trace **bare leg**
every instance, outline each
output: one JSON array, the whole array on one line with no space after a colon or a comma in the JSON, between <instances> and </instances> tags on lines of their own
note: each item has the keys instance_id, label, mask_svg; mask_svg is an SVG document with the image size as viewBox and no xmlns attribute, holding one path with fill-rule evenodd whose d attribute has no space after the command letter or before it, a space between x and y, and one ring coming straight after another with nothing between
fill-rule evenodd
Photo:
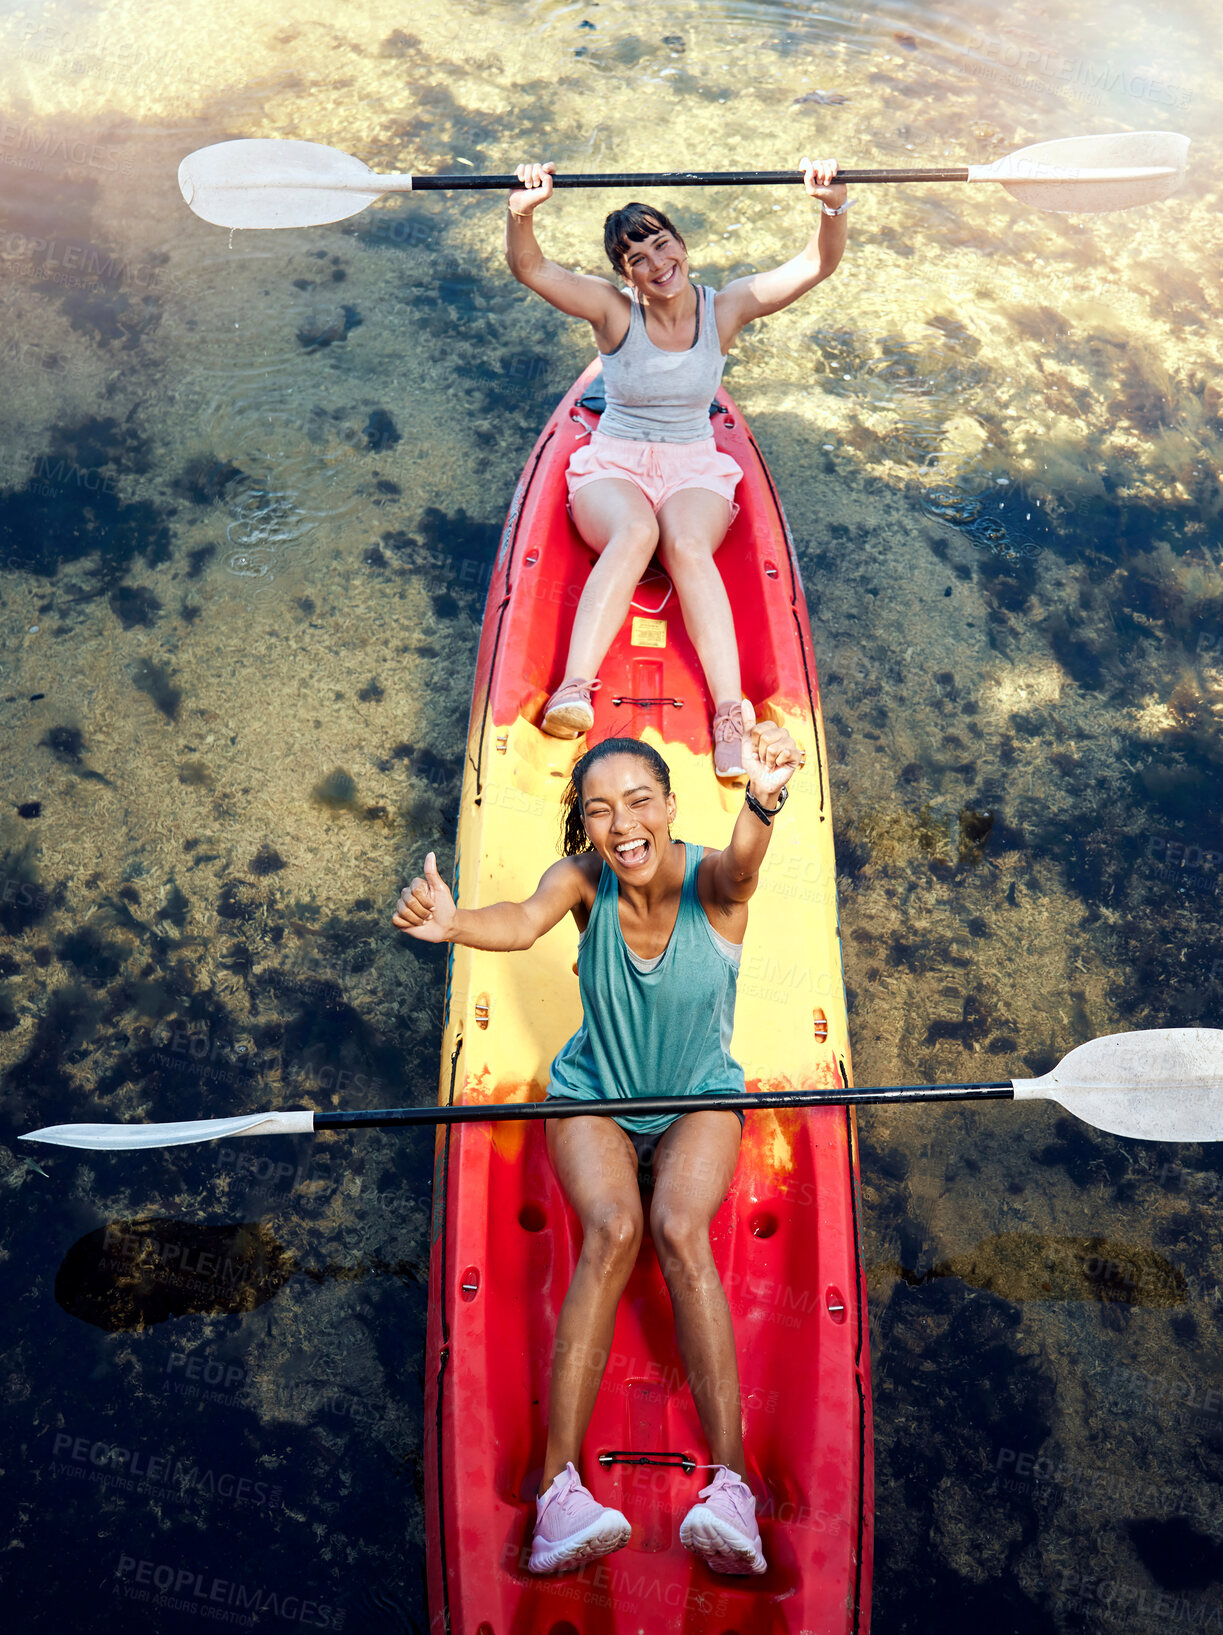
<instances>
[{"instance_id":1,"label":"bare leg","mask_svg":"<svg viewBox=\"0 0 1223 1635\"><path fill-rule=\"evenodd\" d=\"M743 1476L745 1471L739 1380L733 1328L728 1303L717 1272L709 1240L709 1227L732 1181L739 1151L741 1128L735 1113L704 1111L683 1115L664 1134L654 1159L655 1182L650 1213L651 1232L673 1304L678 1347L712 1460Z\"/></svg>"},{"instance_id":2,"label":"bare leg","mask_svg":"<svg viewBox=\"0 0 1223 1635\"><path fill-rule=\"evenodd\" d=\"M685 489L671 496L658 511L661 563L673 582L685 616L685 624L700 659L714 706L740 701L742 696L739 657L732 611L722 577L713 559L726 533L731 515L731 504L710 489Z\"/></svg>"},{"instance_id":3,"label":"bare leg","mask_svg":"<svg viewBox=\"0 0 1223 1635\"><path fill-rule=\"evenodd\" d=\"M608 478L587 484L572 497L572 512L580 536L600 556L584 586L575 617L563 679L595 679L612 641L626 618L634 592L658 544L659 530L651 507L643 492L627 480Z\"/></svg>"},{"instance_id":4,"label":"bare leg","mask_svg":"<svg viewBox=\"0 0 1223 1635\"><path fill-rule=\"evenodd\" d=\"M542 1494L570 1460L576 1465L611 1347L617 1305L634 1266L644 1227L635 1151L625 1132L609 1117L593 1116L548 1120L547 1141L550 1158L568 1200L580 1219L583 1232L582 1251L558 1319L549 1389L548 1439L540 1488Z\"/></svg>"}]
</instances>

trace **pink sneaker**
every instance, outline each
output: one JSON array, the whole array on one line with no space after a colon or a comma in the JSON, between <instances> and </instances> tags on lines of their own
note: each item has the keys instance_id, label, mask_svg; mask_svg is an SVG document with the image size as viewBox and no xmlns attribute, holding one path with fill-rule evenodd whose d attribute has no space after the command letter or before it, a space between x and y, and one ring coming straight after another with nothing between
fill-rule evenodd
<instances>
[{"instance_id":1,"label":"pink sneaker","mask_svg":"<svg viewBox=\"0 0 1223 1635\"><path fill-rule=\"evenodd\" d=\"M631 1525L620 1511L599 1504L581 1482L572 1463L568 1463L546 1491L537 1500L537 1515L529 1564L530 1571L541 1574L564 1570L609 1553L625 1545L631 1536Z\"/></svg>"},{"instance_id":2,"label":"pink sneaker","mask_svg":"<svg viewBox=\"0 0 1223 1635\"><path fill-rule=\"evenodd\" d=\"M718 1466L713 1482L699 1493L705 1502L693 1507L681 1523L680 1540L682 1545L703 1559L712 1571L730 1574L760 1574L766 1571L755 1513L755 1498L745 1482L725 1466Z\"/></svg>"},{"instance_id":3,"label":"pink sneaker","mask_svg":"<svg viewBox=\"0 0 1223 1635\"><path fill-rule=\"evenodd\" d=\"M744 772L741 760L741 753L744 728L741 701L734 701L719 706L712 723L712 733L714 745L714 765L716 776L724 778L742 776Z\"/></svg>"},{"instance_id":4,"label":"pink sneaker","mask_svg":"<svg viewBox=\"0 0 1223 1635\"><path fill-rule=\"evenodd\" d=\"M601 686L599 681L574 678L564 682L547 702L541 723L542 730L551 735L564 738L574 738L586 732L593 726L594 718L590 695Z\"/></svg>"}]
</instances>

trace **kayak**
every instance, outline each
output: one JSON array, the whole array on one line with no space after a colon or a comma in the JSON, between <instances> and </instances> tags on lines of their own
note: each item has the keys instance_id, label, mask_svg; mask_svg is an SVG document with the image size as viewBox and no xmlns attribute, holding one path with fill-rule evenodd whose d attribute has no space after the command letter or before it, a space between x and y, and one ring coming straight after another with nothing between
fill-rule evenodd
<instances>
[{"instance_id":1,"label":"kayak","mask_svg":"<svg viewBox=\"0 0 1223 1635\"><path fill-rule=\"evenodd\" d=\"M768 1570L753 1579L716 1574L680 1546L678 1525L708 1480L708 1453L676 1349L671 1306L648 1231L624 1297L578 1473L600 1502L621 1509L633 1527L629 1545L578 1570L541 1578L526 1570L543 1459L553 1330L580 1248L580 1232L549 1165L541 1122L440 1126L435 1154L426 1366L425 1469L430 1630L458 1635L863 1635L869 1628L873 1526L872 1413L854 1111L836 1104L808 1110L748 1112L736 1177L710 1232L736 1331L748 1467ZM457 836L453 894L462 908L527 897L558 852L560 797L578 755L610 735L646 739L669 762L678 808L676 835L719 848L727 843L744 794L713 776L710 713L699 663L665 575L652 565L601 670L592 731L573 742L545 736L536 723L561 674L573 615L592 560L567 515L564 473L572 450L597 424L602 392L596 361L563 398L538 439L515 491L493 565L475 677ZM751 1092L851 1085L826 752L806 604L791 537L767 467L734 402L722 391L710 414L715 441L743 468L738 515L717 556L736 615L745 690L759 714L786 726L807 750L750 906L732 1043ZM528 951L498 954L450 947L439 1096L444 1104L534 1101L545 1096L550 1059L580 1024L576 928L569 917Z\"/></svg>"}]
</instances>

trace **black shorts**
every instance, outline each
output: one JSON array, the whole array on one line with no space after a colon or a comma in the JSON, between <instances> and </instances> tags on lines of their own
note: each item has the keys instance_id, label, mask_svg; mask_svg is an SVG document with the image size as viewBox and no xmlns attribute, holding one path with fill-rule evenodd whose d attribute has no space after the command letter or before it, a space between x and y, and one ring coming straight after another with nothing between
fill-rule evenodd
<instances>
[{"instance_id":1,"label":"black shorts","mask_svg":"<svg viewBox=\"0 0 1223 1635\"><path fill-rule=\"evenodd\" d=\"M671 1127L669 1123L664 1129L650 1132L637 1132L620 1127L628 1137L637 1155L639 1186L644 1190L652 1189L654 1183L653 1162L659 1142ZM741 1131L745 1125L745 1115L740 1109L732 1109L740 1121ZM546 1100L573 1102L579 1098L547 1096ZM685 1115L679 1114L677 1118Z\"/></svg>"}]
</instances>

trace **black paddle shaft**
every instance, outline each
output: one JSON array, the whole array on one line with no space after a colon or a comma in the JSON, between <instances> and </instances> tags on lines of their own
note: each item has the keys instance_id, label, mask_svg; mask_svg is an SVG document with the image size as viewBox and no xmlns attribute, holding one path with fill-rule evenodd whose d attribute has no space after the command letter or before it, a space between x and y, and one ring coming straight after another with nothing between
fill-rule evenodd
<instances>
[{"instance_id":1,"label":"black paddle shaft","mask_svg":"<svg viewBox=\"0 0 1223 1635\"><path fill-rule=\"evenodd\" d=\"M789 170L658 173L557 174L552 178L555 188L633 188L718 185L741 186L796 184L804 182L802 171ZM968 168L932 170L846 170L837 172L834 183L857 184L921 181L928 182L965 182L969 180ZM411 191L448 190L513 190L523 186L516 175L494 174L421 176L413 174Z\"/></svg>"},{"instance_id":2,"label":"black paddle shaft","mask_svg":"<svg viewBox=\"0 0 1223 1635\"><path fill-rule=\"evenodd\" d=\"M555 1117L668 1114L710 1110L744 1111L801 1109L809 1107L966 1100L1014 1099L1010 1080L991 1084L927 1085L880 1087L859 1090L803 1091L742 1095L723 1093L677 1097L637 1097L607 1101L558 1100L486 1104L469 1103L363 1111L315 1112L314 1130L537 1120Z\"/></svg>"}]
</instances>

